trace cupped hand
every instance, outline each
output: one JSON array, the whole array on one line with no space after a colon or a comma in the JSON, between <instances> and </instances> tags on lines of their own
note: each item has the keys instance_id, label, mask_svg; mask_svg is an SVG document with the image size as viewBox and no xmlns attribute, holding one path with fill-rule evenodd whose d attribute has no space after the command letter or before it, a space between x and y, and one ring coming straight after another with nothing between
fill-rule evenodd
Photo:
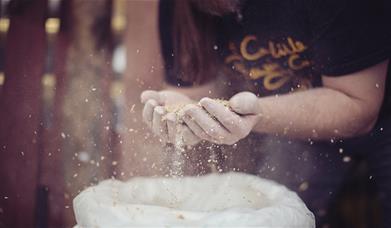
<instances>
[{"instance_id":1,"label":"cupped hand","mask_svg":"<svg viewBox=\"0 0 391 228\"><path fill-rule=\"evenodd\" d=\"M253 94L249 92L243 92L237 94L230 99L227 105L214 99L206 98L201 99L198 105L191 104L186 106L184 109L184 113L183 120L190 129L194 135L203 140L206 140L218 144L223 144L232 145L249 134L258 121L259 117L259 109L258 98Z\"/></svg>"},{"instance_id":2,"label":"cupped hand","mask_svg":"<svg viewBox=\"0 0 391 228\"><path fill-rule=\"evenodd\" d=\"M198 143L200 139L194 135L188 127L184 125L181 125L178 121L178 113L172 111L167 107L182 106L186 104L193 103L193 101L188 97L180 93L172 91L163 91L145 90L141 95L141 101L144 105L143 112L142 111L143 120L152 130L155 134L159 136L163 143L175 143L179 135L184 144L189 145L193 145Z\"/></svg>"}]
</instances>

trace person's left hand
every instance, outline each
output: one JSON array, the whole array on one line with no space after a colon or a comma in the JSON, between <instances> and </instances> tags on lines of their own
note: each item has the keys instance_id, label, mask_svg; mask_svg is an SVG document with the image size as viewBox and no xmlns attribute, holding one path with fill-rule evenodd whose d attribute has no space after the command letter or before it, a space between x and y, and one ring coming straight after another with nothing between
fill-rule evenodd
<instances>
[{"instance_id":1,"label":"person's left hand","mask_svg":"<svg viewBox=\"0 0 391 228\"><path fill-rule=\"evenodd\" d=\"M232 145L249 134L257 122L259 118L256 107L258 106L257 97L253 94L248 92L244 92L236 95L230 99L228 107L218 101L208 98L201 99L200 105L188 104L184 109L184 115L182 119L195 135L202 139L218 144L223 144Z\"/></svg>"}]
</instances>

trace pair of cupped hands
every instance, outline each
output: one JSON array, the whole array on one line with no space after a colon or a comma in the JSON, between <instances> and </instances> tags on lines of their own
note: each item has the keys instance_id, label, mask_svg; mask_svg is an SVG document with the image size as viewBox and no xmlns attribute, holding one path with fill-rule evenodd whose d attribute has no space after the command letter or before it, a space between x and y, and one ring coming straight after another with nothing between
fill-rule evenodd
<instances>
[{"instance_id":1,"label":"pair of cupped hands","mask_svg":"<svg viewBox=\"0 0 391 228\"><path fill-rule=\"evenodd\" d=\"M257 96L249 92L242 92L235 95L228 101L226 105L216 100L207 97L203 98L198 102L193 100L181 93L172 91L160 91L146 90L141 95L141 101L144 105L142 116L144 121L161 140L164 143L176 143L179 137L184 145L194 145L204 140L217 144L223 144L232 145L249 134L258 121L259 117L259 106ZM181 106L180 111L170 111L169 106Z\"/></svg>"}]
</instances>

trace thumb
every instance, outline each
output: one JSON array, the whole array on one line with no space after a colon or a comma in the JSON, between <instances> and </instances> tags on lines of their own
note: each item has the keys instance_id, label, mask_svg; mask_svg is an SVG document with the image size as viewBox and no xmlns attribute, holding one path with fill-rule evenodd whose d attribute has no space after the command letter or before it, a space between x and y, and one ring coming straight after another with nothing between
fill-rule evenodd
<instances>
[{"instance_id":1,"label":"thumb","mask_svg":"<svg viewBox=\"0 0 391 228\"><path fill-rule=\"evenodd\" d=\"M237 113L243 115L258 114L259 110L259 108L258 97L254 94L250 92L240 92L232 97L229 101L229 105L232 110Z\"/></svg>"},{"instance_id":2,"label":"thumb","mask_svg":"<svg viewBox=\"0 0 391 228\"><path fill-rule=\"evenodd\" d=\"M146 90L142 92L140 96L141 102L141 103L145 103L149 100L151 99L157 101L159 104L160 102L160 95L158 91L150 90Z\"/></svg>"}]
</instances>

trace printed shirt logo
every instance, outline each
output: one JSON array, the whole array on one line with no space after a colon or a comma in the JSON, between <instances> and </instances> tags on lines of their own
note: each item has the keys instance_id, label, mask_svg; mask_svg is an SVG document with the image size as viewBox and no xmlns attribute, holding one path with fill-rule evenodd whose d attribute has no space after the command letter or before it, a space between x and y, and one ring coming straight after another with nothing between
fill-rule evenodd
<instances>
[{"instance_id":1,"label":"printed shirt logo","mask_svg":"<svg viewBox=\"0 0 391 228\"><path fill-rule=\"evenodd\" d=\"M229 42L229 49L230 53L225 59L225 63L231 66L233 70L237 71L248 79L255 81L266 93L271 93L287 86L290 86L290 92L306 89L312 87L310 76L311 62L304 57L304 52L307 48L303 42L288 37L282 42L268 41L267 45L263 46L259 45L257 37L253 35L249 35L244 37L238 46L233 42Z\"/></svg>"}]
</instances>

